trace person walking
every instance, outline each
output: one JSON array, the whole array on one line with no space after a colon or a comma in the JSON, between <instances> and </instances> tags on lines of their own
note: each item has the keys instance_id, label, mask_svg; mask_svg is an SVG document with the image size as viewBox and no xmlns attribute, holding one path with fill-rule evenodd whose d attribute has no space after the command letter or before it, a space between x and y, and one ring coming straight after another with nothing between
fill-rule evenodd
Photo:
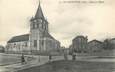
<instances>
[{"instance_id":1,"label":"person walking","mask_svg":"<svg viewBox=\"0 0 115 72\"><path fill-rule=\"evenodd\" d=\"M51 54L50 56L49 54L49 62L51 62L52 58Z\"/></svg>"},{"instance_id":2,"label":"person walking","mask_svg":"<svg viewBox=\"0 0 115 72\"><path fill-rule=\"evenodd\" d=\"M64 53L64 59L67 60L68 60L67 54Z\"/></svg>"},{"instance_id":3,"label":"person walking","mask_svg":"<svg viewBox=\"0 0 115 72\"><path fill-rule=\"evenodd\" d=\"M24 64L26 63L25 59L24 54L22 54L21 59L21 63Z\"/></svg>"},{"instance_id":4,"label":"person walking","mask_svg":"<svg viewBox=\"0 0 115 72\"><path fill-rule=\"evenodd\" d=\"M76 54L74 52L72 55L72 60L76 60Z\"/></svg>"}]
</instances>

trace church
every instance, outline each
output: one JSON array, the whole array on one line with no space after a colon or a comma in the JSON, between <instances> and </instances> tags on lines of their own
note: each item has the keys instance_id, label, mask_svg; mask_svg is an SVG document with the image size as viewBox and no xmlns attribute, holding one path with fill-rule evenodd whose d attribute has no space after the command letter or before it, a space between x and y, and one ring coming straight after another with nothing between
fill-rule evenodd
<instances>
[{"instance_id":1,"label":"church","mask_svg":"<svg viewBox=\"0 0 115 72\"><path fill-rule=\"evenodd\" d=\"M45 18L43 13L42 10L40 3L40 1L38 7L36 14L35 15L35 16L30 19L30 32L27 34L16 36L12 37L7 43L6 48L6 52L17 53L33 53L31 52L35 53L46 52L54 51L58 51L60 47L60 42L54 38L54 37L49 34L49 30L48 25L49 24L46 18Z\"/></svg>"}]
</instances>

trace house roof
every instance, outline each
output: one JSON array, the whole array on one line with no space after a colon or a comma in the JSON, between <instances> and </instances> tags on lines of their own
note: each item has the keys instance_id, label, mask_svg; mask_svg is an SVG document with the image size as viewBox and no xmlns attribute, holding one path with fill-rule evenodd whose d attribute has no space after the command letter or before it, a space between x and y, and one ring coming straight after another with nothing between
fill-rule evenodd
<instances>
[{"instance_id":1,"label":"house roof","mask_svg":"<svg viewBox=\"0 0 115 72\"><path fill-rule=\"evenodd\" d=\"M76 36L73 40L80 38L86 39L88 37L85 37L81 35L80 36Z\"/></svg>"},{"instance_id":2,"label":"house roof","mask_svg":"<svg viewBox=\"0 0 115 72\"><path fill-rule=\"evenodd\" d=\"M28 41L29 39L29 34L23 34L25 35L16 36L11 38L8 42L8 43L17 42L24 41Z\"/></svg>"},{"instance_id":3,"label":"house roof","mask_svg":"<svg viewBox=\"0 0 115 72\"><path fill-rule=\"evenodd\" d=\"M102 42L97 40L93 40L87 43L89 43L96 42L102 44Z\"/></svg>"}]
</instances>

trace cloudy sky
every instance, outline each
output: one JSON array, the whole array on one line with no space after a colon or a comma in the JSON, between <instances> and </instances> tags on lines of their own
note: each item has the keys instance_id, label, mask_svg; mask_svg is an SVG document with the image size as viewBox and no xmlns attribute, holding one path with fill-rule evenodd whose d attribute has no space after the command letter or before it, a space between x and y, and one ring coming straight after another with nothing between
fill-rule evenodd
<instances>
[{"instance_id":1,"label":"cloudy sky","mask_svg":"<svg viewBox=\"0 0 115 72\"><path fill-rule=\"evenodd\" d=\"M104 38L111 37L115 37L115 1L113 0L104 0L104 3L92 3L94 4L88 3L63 3L64 0L41 0L41 5L45 16L49 22L49 26L50 32L56 39L60 41L62 45L67 47L71 44L71 40L76 36L81 35L88 36L89 40L89 41L93 39L103 40ZM0 43L1 45L5 45L8 40L12 37L18 35L29 33L29 26L30 22L29 21L31 17L35 15L39 2L38 0L0 0ZM74 1L76 0L72 0ZM83 0L79 0L81 1Z\"/></svg>"}]
</instances>

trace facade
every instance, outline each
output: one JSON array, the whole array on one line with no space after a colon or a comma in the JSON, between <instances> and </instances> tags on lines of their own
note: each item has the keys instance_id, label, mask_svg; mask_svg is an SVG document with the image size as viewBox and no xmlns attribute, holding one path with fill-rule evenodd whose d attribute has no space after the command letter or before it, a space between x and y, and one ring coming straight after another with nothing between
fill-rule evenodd
<instances>
[{"instance_id":1,"label":"facade","mask_svg":"<svg viewBox=\"0 0 115 72\"><path fill-rule=\"evenodd\" d=\"M49 34L48 22L45 18L43 14L42 9L40 4L40 2L36 13L34 17L31 18L30 23L30 33L28 34L26 34L18 36L12 37L7 43L6 49L8 53L9 52L12 51L17 53L20 52L36 52L34 51L38 52L51 51L58 50L60 47L60 42L58 41Z\"/></svg>"},{"instance_id":2,"label":"facade","mask_svg":"<svg viewBox=\"0 0 115 72\"><path fill-rule=\"evenodd\" d=\"M88 40L86 35L86 37L82 36L79 36L75 37L72 41L72 45L70 46L72 49L72 51L80 53L82 52L86 52L87 50L87 45L88 41L87 43Z\"/></svg>"},{"instance_id":3,"label":"facade","mask_svg":"<svg viewBox=\"0 0 115 72\"><path fill-rule=\"evenodd\" d=\"M6 51L9 52L21 53L25 51L26 52L30 50L29 43L29 34L26 34L22 35L13 37L7 42Z\"/></svg>"},{"instance_id":4,"label":"facade","mask_svg":"<svg viewBox=\"0 0 115 72\"><path fill-rule=\"evenodd\" d=\"M88 51L90 52L94 52L101 51L103 48L103 43L97 40L93 40L89 42L88 43Z\"/></svg>"}]
</instances>

